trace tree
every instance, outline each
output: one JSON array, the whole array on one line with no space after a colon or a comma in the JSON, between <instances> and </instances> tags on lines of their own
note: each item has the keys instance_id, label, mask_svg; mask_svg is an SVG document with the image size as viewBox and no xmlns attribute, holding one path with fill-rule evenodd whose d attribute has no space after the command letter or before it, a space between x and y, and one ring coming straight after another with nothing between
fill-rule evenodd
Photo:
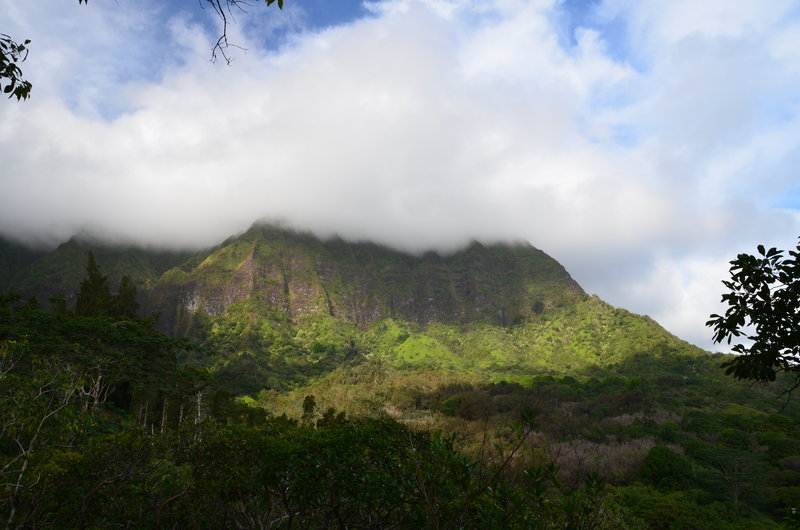
<instances>
[{"instance_id":1,"label":"tree","mask_svg":"<svg viewBox=\"0 0 800 530\"><path fill-rule=\"evenodd\" d=\"M680 489L686 486L689 481L691 473L691 464L684 456L664 446L657 445L651 448L644 461L641 474L642 478L656 486L666 489Z\"/></svg>"},{"instance_id":2,"label":"tree","mask_svg":"<svg viewBox=\"0 0 800 530\"><path fill-rule=\"evenodd\" d=\"M72 445L80 422L75 405L78 385L76 379L63 365L31 355L25 343L14 341L0 340L0 448L0 513L5 514L5 528L21 528L34 510L38 500L35 491L41 479L41 474L37 467L43 455L66 449ZM27 370L18 366L28 366Z\"/></svg>"},{"instance_id":3,"label":"tree","mask_svg":"<svg viewBox=\"0 0 800 530\"><path fill-rule=\"evenodd\" d=\"M730 291L722 296L722 301L729 305L724 315L712 314L706 325L714 328L714 341L718 343L725 341L730 344L733 339L740 340L741 336L752 342L749 346L740 341L731 348L738 355L723 364L727 374L741 380L762 381L775 381L777 373L785 373L794 376L794 384L787 392L797 389L800 384L800 245L788 252L774 248L765 251L764 245L758 245L758 255L740 254L731 263L731 279L722 282Z\"/></svg>"},{"instance_id":4,"label":"tree","mask_svg":"<svg viewBox=\"0 0 800 530\"><path fill-rule=\"evenodd\" d=\"M110 298L110 312L111 316L117 319L132 319L137 317L137 313L139 306L136 300L137 289L132 280L127 276L122 276L119 285L118 293Z\"/></svg>"},{"instance_id":5,"label":"tree","mask_svg":"<svg viewBox=\"0 0 800 530\"><path fill-rule=\"evenodd\" d=\"M77 296L76 307L75 311L78 316L109 316L111 298L107 276L102 275L99 268L96 263L93 253L89 250L87 269L87 276L81 283L80 290Z\"/></svg>"},{"instance_id":6,"label":"tree","mask_svg":"<svg viewBox=\"0 0 800 530\"><path fill-rule=\"evenodd\" d=\"M108 277L102 274L91 251L88 252L87 276L81 283L80 290L77 296L75 314L79 316L100 317L110 316L117 320L133 319L137 317L137 313L139 306L136 300L137 289L130 277L126 276L121 277L117 294L111 296ZM54 301L54 312L59 312Z\"/></svg>"},{"instance_id":7,"label":"tree","mask_svg":"<svg viewBox=\"0 0 800 530\"><path fill-rule=\"evenodd\" d=\"M9 94L9 98L15 96L19 100L28 99L33 85L22 78L22 72L18 64L27 59L28 51L27 46L31 41L27 38L21 45L6 34L0 34L0 88L5 93ZM248 0L203 0L208 3L220 18L223 24L221 35L212 50L212 62L216 60L218 50L228 65L233 60L226 54L226 50L230 45L227 39L227 31L228 21L234 9L244 13L251 4ZM283 9L284 0L264 0L267 7L277 2L278 8ZM88 0L78 0L78 4L88 4Z\"/></svg>"},{"instance_id":8,"label":"tree","mask_svg":"<svg viewBox=\"0 0 800 530\"><path fill-rule=\"evenodd\" d=\"M303 406L303 411L301 420L303 425L312 425L315 417L316 417L316 412L317 410L315 397L312 395L308 395L304 397Z\"/></svg>"}]
</instances>

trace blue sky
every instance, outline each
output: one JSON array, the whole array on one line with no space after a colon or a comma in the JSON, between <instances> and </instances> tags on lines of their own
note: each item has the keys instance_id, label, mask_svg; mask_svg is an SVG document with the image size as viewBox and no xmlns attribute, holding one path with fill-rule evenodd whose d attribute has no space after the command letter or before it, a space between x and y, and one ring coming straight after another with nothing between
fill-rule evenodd
<instances>
[{"instance_id":1,"label":"blue sky","mask_svg":"<svg viewBox=\"0 0 800 530\"><path fill-rule=\"evenodd\" d=\"M0 233L19 239L53 243L80 231L145 245L198 247L213 244L263 218L321 234L376 241L406 250L452 250L474 238L484 241L526 240L560 260L585 289L615 305L654 317L674 333L704 347L712 347L705 319L717 310L729 259L758 245L793 246L800 231L800 89L800 12L797 1L693 0L381 0L368 3L346 0L286 0L283 11L256 2L229 27L232 65L208 60L220 30L218 17L192 0L91 1L88 5L0 0L1 32L33 40L23 70L35 87L30 101L0 103Z\"/></svg>"}]
</instances>

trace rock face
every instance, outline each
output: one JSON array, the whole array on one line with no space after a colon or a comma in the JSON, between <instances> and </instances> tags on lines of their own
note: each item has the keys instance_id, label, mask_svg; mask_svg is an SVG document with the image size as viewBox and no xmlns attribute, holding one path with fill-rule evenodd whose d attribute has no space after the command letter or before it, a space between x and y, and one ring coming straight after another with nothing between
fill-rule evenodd
<instances>
[{"instance_id":1,"label":"rock face","mask_svg":"<svg viewBox=\"0 0 800 530\"><path fill-rule=\"evenodd\" d=\"M241 236L228 240L215 251L198 256L166 272L147 295L144 310L161 314L160 326L173 335L185 335L196 315L219 316L231 305L247 300L288 316L293 321L307 316L323 314L351 322L363 328L377 320L390 317L425 325L435 321L452 324L487 323L504 326L520 322L547 309L568 305L585 298L586 294L561 265L541 251L529 245L483 245L475 243L456 253L444 256L433 253L417 256L366 243L349 243L338 239L323 241L310 235L262 225L253 227Z\"/></svg>"}]
</instances>

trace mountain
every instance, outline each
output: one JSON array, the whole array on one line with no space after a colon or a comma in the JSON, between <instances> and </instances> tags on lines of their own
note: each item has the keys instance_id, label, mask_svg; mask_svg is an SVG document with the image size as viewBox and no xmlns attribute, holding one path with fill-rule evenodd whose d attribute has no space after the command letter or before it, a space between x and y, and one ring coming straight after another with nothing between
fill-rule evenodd
<instances>
[{"instance_id":1,"label":"mountain","mask_svg":"<svg viewBox=\"0 0 800 530\"><path fill-rule=\"evenodd\" d=\"M536 373L571 373L675 354L696 356L706 353L669 334L654 321L608 305L595 296L588 296L559 263L528 243L483 245L476 242L453 254L412 255L369 243L351 243L339 239L321 240L311 235L268 225L254 225L249 231L164 273L148 294L145 311L160 314L159 326L172 335L194 337L220 355L196 361L209 367L232 393L253 393L263 388L283 389L312 381L345 365L370 360L395 369L444 371L508 379Z\"/></svg>"},{"instance_id":2,"label":"mountain","mask_svg":"<svg viewBox=\"0 0 800 530\"><path fill-rule=\"evenodd\" d=\"M253 394L264 388L284 389L313 381L348 363L375 361L399 370L431 370L507 378L536 373L573 373L671 354L698 356L705 353L671 335L651 319L609 306L595 296L589 296L557 261L527 243L485 245L475 242L455 253L412 255L370 243L353 243L336 238L327 240L271 225L257 225L211 249L191 254L99 245L90 241L73 239L28 264L14 276L13 286L26 295L75 294L85 270L86 253L92 249L102 270L111 277L112 288L122 274L132 277L139 287L142 313L158 315L158 326L170 335L195 339L210 353L197 353L183 361L210 369L224 386L234 394Z\"/></svg>"},{"instance_id":3,"label":"mountain","mask_svg":"<svg viewBox=\"0 0 800 530\"><path fill-rule=\"evenodd\" d=\"M538 312L572 304L586 298L586 294L561 265L541 251L529 245L495 245L488 247L475 243L455 254L443 256L432 252L416 256L368 243L349 243L339 239L323 241L311 235L284 230L273 226L256 225L243 235L226 241L219 249L207 255L201 255L165 273L152 291L151 308L162 313L165 328L178 335L189 326L193 315L221 316L232 305L247 300L252 300L295 321L309 316L324 315L364 328L381 319L394 318L422 325L438 322L463 325L483 322L504 326L526 320Z\"/></svg>"}]
</instances>

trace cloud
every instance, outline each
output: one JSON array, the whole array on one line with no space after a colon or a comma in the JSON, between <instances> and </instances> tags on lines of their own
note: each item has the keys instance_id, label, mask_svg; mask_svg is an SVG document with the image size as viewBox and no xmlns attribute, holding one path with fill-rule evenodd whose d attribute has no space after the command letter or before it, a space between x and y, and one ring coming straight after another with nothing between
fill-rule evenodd
<instances>
[{"instance_id":1,"label":"cloud","mask_svg":"<svg viewBox=\"0 0 800 530\"><path fill-rule=\"evenodd\" d=\"M473 238L488 241L525 239L559 259L585 288L610 302L652 316L683 337L709 347L705 316L714 311L728 259L761 243L790 246L800 229L797 207L782 200L795 188L799 130L796 17L788 2L757 8L728 2L646 3L608 0L574 16L572 4L553 1L434 1L392 0L369 4L367 14L344 25L313 29L304 24L299 10L285 22L241 22L231 34L244 49L229 68L207 60L216 35L207 13L167 11L156 1L137 7L115 4L92 11L72 6L51 10L4 1L2 5L21 34L42 22L29 70L37 75L32 101L0 106L0 232L17 237L58 240L80 230L144 244L194 246L214 244L262 217L325 235L374 240L406 250L453 249Z\"/></svg>"}]
</instances>

